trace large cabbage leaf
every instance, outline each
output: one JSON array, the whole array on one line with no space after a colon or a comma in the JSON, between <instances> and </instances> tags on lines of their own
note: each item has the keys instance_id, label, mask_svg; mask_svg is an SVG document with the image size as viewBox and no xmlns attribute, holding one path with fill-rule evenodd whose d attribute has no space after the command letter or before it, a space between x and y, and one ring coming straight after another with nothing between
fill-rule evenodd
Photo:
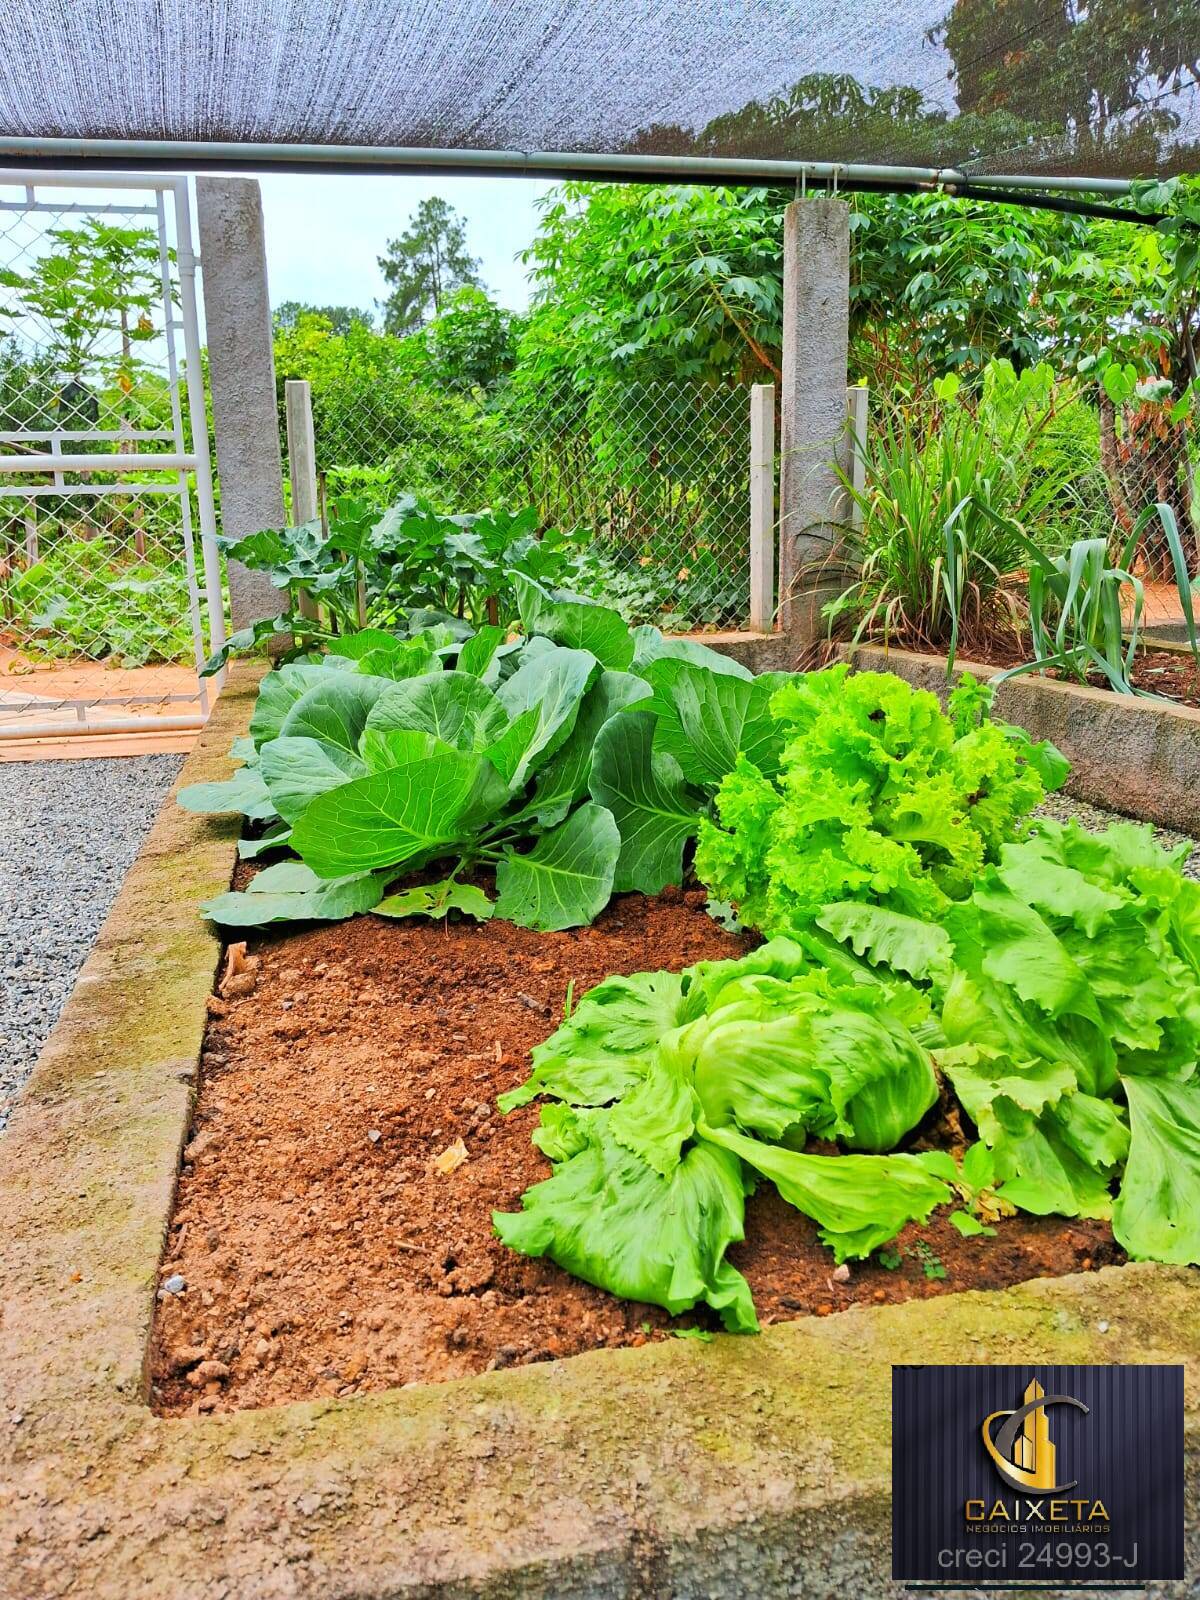
<instances>
[{"instance_id":1,"label":"large cabbage leaf","mask_svg":"<svg viewBox=\"0 0 1200 1600\"><path fill-rule=\"evenodd\" d=\"M265 675L247 737L234 753L245 764L224 783L192 786L179 799L192 810L237 813L274 828L269 844L245 840L246 860L266 849L291 851L321 879L383 873L388 913L494 915L549 931L591 922L616 891L654 891L683 880L686 851L716 782L713 761L689 784L669 750L654 738L662 715L677 735L682 727L666 700L638 715L623 714L654 703L656 687L639 673L686 671L694 712L723 705L732 690L740 707L754 706L760 732L766 729L767 684L755 685L745 670L691 641L685 651L652 630L630 631L616 612L523 578L517 580L525 638L512 639L498 626L472 632L450 619L429 617L405 639L373 628L327 641L324 655L312 653ZM234 893L210 901L209 912L233 925L261 920L264 904L247 905ZM496 896L474 884L470 894L434 892L479 870L496 872ZM280 918L290 904L307 916L343 902L310 895L276 901ZM726 761L746 720L737 716L723 734Z\"/></svg>"}]
</instances>

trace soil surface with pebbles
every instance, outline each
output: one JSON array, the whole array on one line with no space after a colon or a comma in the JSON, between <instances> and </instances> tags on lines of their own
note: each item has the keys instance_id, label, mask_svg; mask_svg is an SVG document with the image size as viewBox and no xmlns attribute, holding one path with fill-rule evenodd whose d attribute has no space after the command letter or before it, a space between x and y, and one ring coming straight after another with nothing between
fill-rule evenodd
<instances>
[{"instance_id":1,"label":"soil surface with pebbles","mask_svg":"<svg viewBox=\"0 0 1200 1600\"><path fill-rule=\"evenodd\" d=\"M550 1165L530 1141L539 1105L498 1116L495 1097L526 1078L530 1048L554 1031L570 983L578 996L610 973L681 967L746 948L706 916L703 890L617 896L592 927L546 934L500 924L394 922L365 915L337 925L251 935L245 966L231 972L211 1001L200 1094L162 1264L152 1353L152 1406L167 1415L260 1406L460 1377L476 1372L664 1338L686 1329L707 1338L717 1320L703 1308L672 1322L660 1308L626 1301L501 1245L491 1213L518 1209L524 1188L550 1175ZM762 1323L1090 1269L1123 1261L1106 1222L1028 1217L1002 1218L994 1238L963 1240L943 1212L901 1233L894 1251L837 1271L813 1224L763 1184L747 1205L746 1239L728 1257L747 1276ZM954 1137L934 1110L925 1134L936 1145Z\"/></svg>"},{"instance_id":2,"label":"soil surface with pebbles","mask_svg":"<svg viewBox=\"0 0 1200 1600\"><path fill-rule=\"evenodd\" d=\"M57 1018L147 830L182 765L182 755L161 755L133 758L10 762L0 766L0 1130Z\"/></svg>"}]
</instances>

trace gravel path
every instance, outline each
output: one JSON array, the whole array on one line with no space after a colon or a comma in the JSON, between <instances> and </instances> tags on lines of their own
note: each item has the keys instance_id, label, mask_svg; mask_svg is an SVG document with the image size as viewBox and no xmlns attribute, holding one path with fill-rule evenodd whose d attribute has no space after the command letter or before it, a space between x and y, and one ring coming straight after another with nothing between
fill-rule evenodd
<instances>
[{"instance_id":1,"label":"gravel path","mask_svg":"<svg viewBox=\"0 0 1200 1600\"><path fill-rule=\"evenodd\" d=\"M85 958L153 818L182 764L182 755L0 764L0 1129L64 1003Z\"/></svg>"}]
</instances>

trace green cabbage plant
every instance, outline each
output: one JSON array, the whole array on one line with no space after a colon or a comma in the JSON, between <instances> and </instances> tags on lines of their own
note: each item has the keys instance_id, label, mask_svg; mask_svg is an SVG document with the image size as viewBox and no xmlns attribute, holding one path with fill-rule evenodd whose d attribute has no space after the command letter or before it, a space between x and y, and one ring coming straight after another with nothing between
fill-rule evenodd
<instances>
[{"instance_id":1,"label":"green cabbage plant","mask_svg":"<svg viewBox=\"0 0 1200 1600\"><path fill-rule=\"evenodd\" d=\"M235 926L298 919L336 919L372 910L381 915L496 915L524 926L552 931L591 922L616 891L656 892L683 879L685 850L741 743L770 761L777 737L766 704L777 680L753 679L743 667L689 640L667 640L653 627L630 630L617 613L511 574L524 632L435 623L406 637L371 628L329 640L325 650L265 675L245 740L235 750L244 763L226 783L193 785L178 797L188 810L242 814L263 827L262 837L242 842L246 853L290 852L257 874L245 891L219 895L202 908L213 920ZM494 872L494 900L471 879Z\"/></svg>"}]
</instances>

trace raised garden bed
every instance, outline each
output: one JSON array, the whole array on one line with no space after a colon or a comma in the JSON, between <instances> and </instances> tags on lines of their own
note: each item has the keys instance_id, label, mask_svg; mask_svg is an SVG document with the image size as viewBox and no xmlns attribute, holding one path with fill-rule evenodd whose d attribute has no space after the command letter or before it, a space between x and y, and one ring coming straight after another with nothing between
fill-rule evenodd
<instances>
[{"instance_id":1,"label":"raised garden bed","mask_svg":"<svg viewBox=\"0 0 1200 1600\"><path fill-rule=\"evenodd\" d=\"M703 892L620 896L591 928L547 935L500 924L394 924L375 917L252 941L249 970L232 979L207 1028L202 1087L159 1281L185 1281L182 1294L160 1293L152 1362L153 1404L165 1414L270 1404L317 1395L346 1395L668 1338L672 1329L714 1330L720 1323L705 1311L671 1320L657 1307L620 1300L544 1261L517 1255L495 1238L490 1213L517 1210L523 1189L549 1175L549 1162L529 1143L538 1107L497 1115L495 1098L527 1077L529 1048L555 1029L569 982L580 993L606 976L739 954L744 942L722 932L703 910ZM939 1212L925 1228L906 1228L895 1251L849 1267L838 1277L813 1225L764 1183L748 1205L746 1242L731 1248L731 1260L748 1277L762 1323L1096 1268L1123 1260L1106 1222L1020 1216L1000 1220L997 1237L964 1240ZM461 1138L468 1158L445 1174L435 1160Z\"/></svg>"},{"instance_id":2,"label":"raised garden bed","mask_svg":"<svg viewBox=\"0 0 1200 1600\"><path fill-rule=\"evenodd\" d=\"M1200 707L1200 667L1187 644L1143 639L1137 649L1131 673L1131 682L1137 690L1179 706ZM994 639L986 650L972 650L972 658L991 670L1004 671L1025 665L1037 656L1033 641L1026 637L1017 645ZM1116 693L1100 671L1089 672L1086 685L1058 668L1047 668L1043 673L1023 675L1043 680L1090 687L1109 694Z\"/></svg>"},{"instance_id":3,"label":"raised garden bed","mask_svg":"<svg viewBox=\"0 0 1200 1600\"><path fill-rule=\"evenodd\" d=\"M8 1590L29 1600L79 1591L99 1600L227 1600L227 1596L355 1597L689 1595L824 1598L886 1592L890 1584L889 1397L893 1362L1200 1362L1200 1291L1194 1271L1141 1264L1030 1282L984 1294L949 1294L780 1323L758 1337L672 1340L489 1372L457 1381L197 1417L156 1417L148 1407L151 1328L166 1232L192 1108L219 945L194 908L231 880L234 827L189 816L168 804L140 856L0 1146L0 1282L0 1567ZM230 738L244 729L254 688L238 670L181 781L226 779ZM1200 1557L1200 1416L1194 1384L1187 1397L1189 1571ZM300 1069L291 1078L297 1107L307 1091Z\"/></svg>"}]
</instances>

